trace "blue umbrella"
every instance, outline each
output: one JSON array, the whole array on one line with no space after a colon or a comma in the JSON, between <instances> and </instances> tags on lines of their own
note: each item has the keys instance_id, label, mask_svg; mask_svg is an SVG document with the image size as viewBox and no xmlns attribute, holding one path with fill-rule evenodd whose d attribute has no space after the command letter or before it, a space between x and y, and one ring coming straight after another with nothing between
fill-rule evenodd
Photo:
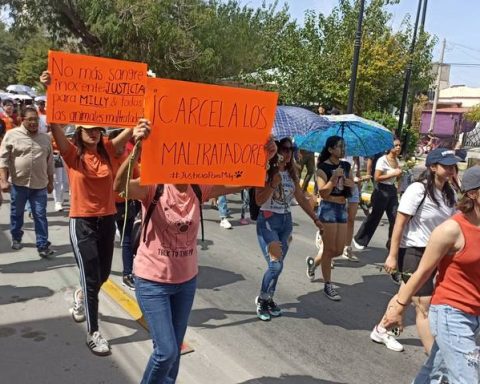
<instances>
[{"instance_id":1,"label":"blue umbrella","mask_svg":"<svg viewBox=\"0 0 480 384\"><path fill-rule=\"evenodd\" d=\"M326 116L332 124L328 129L311 131L305 135L295 136L295 142L299 148L315 152L320 152L323 148L327 139L331 136L338 136L343 137L346 148L346 154L350 156L356 156L369 157L393 148L393 142L394 136L388 129L376 122L351 114L345 115L338 115Z\"/></svg>"},{"instance_id":2,"label":"blue umbrella","mask_svg":"<svg viewBox=\"0 0 480 384\"><path fill-rule=\"evenodd\" d=\"M304 108L289 106L278 106L276 109L275 117L272 134L277 140L286 137L293 137L299 135L304 135L311 131L322 129L325 129L332 124L323 116L318 115Z\"/></svg>"}]
</instances>

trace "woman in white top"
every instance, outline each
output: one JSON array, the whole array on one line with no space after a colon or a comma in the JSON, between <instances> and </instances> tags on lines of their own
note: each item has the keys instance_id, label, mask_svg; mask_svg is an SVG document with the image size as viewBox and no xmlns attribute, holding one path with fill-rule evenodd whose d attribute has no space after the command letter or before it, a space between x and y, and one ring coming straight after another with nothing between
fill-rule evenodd
<instances>
[{"instance_id":1,"label":"woman in white top","mask_svg":"<svg viewBox=\"0 0 480 384\"><path fill-rule=\"evenodd\" d=\"M323 226L303 192L300 186L293 157L293 144L290 138L285 138L277 142L278 154L270 160L270 167L267 173L267 178L264 188L256 188L256 203L261 207L257 220L257 237L268 267L264 274L259 295L256 299L257 311L257 317L263 321L268 321L273 317L281 316L281 310L273 299L279 277L283 269L284 262L290 242L292 229L291 202L294 197L300 206L322 233Z\"/></svg>"},{"instance_id":2,"label":"woman in white top","mask_svg":"<svg viewBox=\"0 0 480 384\"><path fill-rule=\"evenodd\" d=\"M378 159L375 168L374 178L375 182L375 189L371 197L372 209L370 213L364 220L353 240L354 245L358 249L363 249L368 245L376 230L385 211L389 222L389 231L387 244L387 248L389 248L390 239L392 234L398 203L397 189L394 183L402 173L397 158L401 151L401 140L395 139L393 148L385 155Z\"/></svg>"},{"instance_id":3,"label":"woman in white top","mask_svg":"<svg viewBox=\"0 0 480 384\"><path fill-rule=\"evenodd\" d=\"M455 175L456 163L462 160L455 156L455 151L443 148L438 148L428 154L426 161L427 170L420 177L418 181L411 184L402 196L398 209L397 216L392 236L390 251L385 263L385 272L392 273L399 270L404 284L408 281L409 277L416 271L424 252L432 231L455 213L456 194L450 183ZM412 301L415 305L417 331L427 354L430 352L434 339L430 331L427 314L428 314L431 297L433 293L435 271L421 288L417 292ZM403 351L403 346L387 332L382 320L373 330L370 336L373 341L385 344L387 348L396 351ZM396 294L389 305L390 306L396 299Z\"/></svg>"}]
</instances>

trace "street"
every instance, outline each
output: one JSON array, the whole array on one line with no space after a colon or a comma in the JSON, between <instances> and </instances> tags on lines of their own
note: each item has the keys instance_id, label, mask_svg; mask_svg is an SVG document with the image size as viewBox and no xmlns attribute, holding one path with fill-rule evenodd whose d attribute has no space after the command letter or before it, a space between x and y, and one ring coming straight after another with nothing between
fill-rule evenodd
<instances>
[{"instance_id":1,"label":"street","mask_svg":"<svg viewBox=\"0 0 480 384\"><path fill-rule=\"evenodd\" d=\"M236 383L247 384L290 384L410 383L425 357L415 329L413 309L407 315L407 326L399 341L406 347L403 353L394 352L370 340L369 333L384 312L386 304L398 287L378 267L383 263L388 225L380 225L368 249L356 252L361 261L357 263L337 259L332 275L342 297L341 302L332 302L322 293L323 285L319 277L312 284L305 275L305 257L317 253L313 242L315 227L299 207L293 207L294 226L293 239L275 297L284 312L282 317L264 323L256 318L254 303L266 265L257 243L254 224L240 226L240 195L229 196L233 230L219 228L218 212L205 204L205 243L199 240L200 268L197 293L185 342L195 351L182 357L178 384ZM40 259L36 253L32 220L25 215L24 250L14 251L10 250L9 219L9 205L5 202L0 208L0 337L1 341L0 362L3 383L139 383L152 348L148 333L114 299L102 292L100 298L100 328L112 345L112 355L104 358L93 356L85 345L85 324L75 324L68 311L72 301L72 293L78 282L78 273L68 239L68 219L65 212L53 213L53 201L48 202L50 240L56 253L51 260ZM122 267L120 248L116 246L111 280L120 286ZM363 215L359 212L355 227L360 225Z\"/></svg>"}]
</instances>

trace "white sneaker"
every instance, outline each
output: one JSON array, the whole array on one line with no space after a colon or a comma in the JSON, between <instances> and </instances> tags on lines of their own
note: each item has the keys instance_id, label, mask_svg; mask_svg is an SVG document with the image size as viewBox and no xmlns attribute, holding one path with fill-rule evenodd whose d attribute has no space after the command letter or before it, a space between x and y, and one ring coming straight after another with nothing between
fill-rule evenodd
<instances>
[{"instance_id":1,"label":"white sneaker","mask_svg":"<svg viewBox=\"0 0 480 384\"><path fill-rule=\"evenodd\" d=\"M223 218L220 223L220 227L226 229L231 229L232 227L231 223L229 222L227 218Z\"/></svg>"},{"instance_id":2,"label":"white sneaker","mask_svg":"<svg viewBox=\"0 0 480 384\"><path fill-rule=\"evenodd\" d=\"M357 256L353 254L351 246L346 246L342 255L341 256L342 259L347 260L354 262L358 262L359 260Z\"/></svg>"},{"instance_id":3,"label":"white sneaker","mask_svg":"<svg viewBox=\"0 0 480 384\"><path fill-rule=\"evenodd\" d=\"M403 345L401 344L392 336L384 329L380 328L376 325L370 335L371 340L375 342L384 344L390 350L398 352L402 352L404 349Z\"/></svg>"},{"instance_id":4,"label":"white sneaker","mask_svg":"<svg viewBox=\"0 0 480 384\"><path fill-rule=\"evenodd\" d=\"M73 298L73 307L69 309L71 315L75 322L82 322L86 320L85 313L84 301L83 292L81 288L79 288L74 291Z\"/></svg>"},{"instance_id":5,"label":"white sneaker","mask_svg":"<svg viewBox=\"0 0 480 384\"><path fill-rule=\"evenodd\" d=\"M59 212L63 211L63 206L61 202L55 202L54 208L55 212Z\"/></svg>"},{"instance_id":6,"label":"white sneaker","mask_svg":"<svg viewBox=\"0 0 480 384\"><path fill-rule=\"evenodd\" d=\"M361 250L365 249L365 246L359 244L355 241L355 237L354 239L353 237L352 242L356 249Z\"/></svg>"},{"instance_id":7,"label":"white sneaker","mask_svg":"<svg viewBox=\"0 0 480 384\"><path fill-rule=\"evenodd\" d=\"M317 229L315 236L315 245L318 251L323 251L323 240L321 236L319 231Z\"/></svg>"},{"instance_id":8,"label":"white sneaker","mask_svg":"<svg viewBox=\"0 0 480 384\"><path fill-rule=\"evenodd\" d=\"M103 338L103 337L98 330L91 335L89 334L88 333L86 343L90 350L96 355L101 356L105 356L110 354L110 348L109 344L107 340Z\"/></svg>"}]
</instances>

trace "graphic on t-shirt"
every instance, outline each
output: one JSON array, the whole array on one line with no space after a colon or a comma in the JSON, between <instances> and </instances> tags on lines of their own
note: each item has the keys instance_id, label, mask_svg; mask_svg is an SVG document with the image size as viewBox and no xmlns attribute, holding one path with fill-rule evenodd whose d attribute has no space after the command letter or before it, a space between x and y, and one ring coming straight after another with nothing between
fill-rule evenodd
<instances>
[{"instance_id":1,"label":"graphic on t-shirt","mask_svg":"<svg viewBox=\"0 0 480 384\"><path fill-rule=\"evenodd\" d=\"M196 245L196 232L191 228L193 221L189 218L178 219L174 213L170 213L169 208L165 207L164 212L166 218L164 227L160 229L164 234L161 238L161 245L163 249L159 249L159 253L163 256L172 257L186 257L193 254L193 249Z\"/></svg>"}]
</instances>

